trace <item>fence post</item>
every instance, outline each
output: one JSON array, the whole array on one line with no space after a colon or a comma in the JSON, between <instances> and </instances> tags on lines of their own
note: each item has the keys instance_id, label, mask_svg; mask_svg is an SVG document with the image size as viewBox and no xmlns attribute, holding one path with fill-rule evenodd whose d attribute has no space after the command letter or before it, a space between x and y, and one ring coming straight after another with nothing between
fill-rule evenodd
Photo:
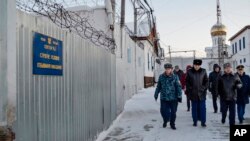
<instances>
[{"instance_id":1,"label":"fence post","mask_svg":"<svg viewBox=\"0 0 250 141\"><path fill-rule=\"evenodd\" d=\"M13 138L12 129L13 124L16 118L15 114L16 108L16 1L14 0L1 0L0 3L0 18L1 16L0 25L0 81L0 136L0 140L6 141L13 140L10 138Z\"/></svg>"}]
</instances>

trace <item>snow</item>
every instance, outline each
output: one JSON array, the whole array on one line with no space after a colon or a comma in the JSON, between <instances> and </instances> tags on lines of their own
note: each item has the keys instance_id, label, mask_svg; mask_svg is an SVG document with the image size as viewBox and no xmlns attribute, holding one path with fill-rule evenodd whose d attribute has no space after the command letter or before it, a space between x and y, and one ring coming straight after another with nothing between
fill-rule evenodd
<instances>
[{"instance_id":1,"label":"snow","mask_svg":"<svg viewBox=\"0 0 250 141\"><path fill-rule=\"evenodd\" d=\"M124 111L120 114L110 127L109 129L101 133L98 137L96 141L164 141L168 140L175 141L202 141L200 140L207 141L213 140L218 141L229 141L229 129L228 118L226 124L221 124L221 113L213 113L213 110L211 96L212 95L208 94L207 99L207 128L200 127L200 122L196 128L192 126L193 122L192 121L191 112L186 111L186 102L185 95L183 95L183 103L179 103L178 107L176 123L177 130L172 130L168 124L167 128L162 128L162 119L160 113L160 105L159 100L156 102L153 97L154 92L155 88L147 88L149 89L144 89L127 101L125 107ZM247 106L245 118L249 119L250 115L250 107L248 104ZM235 121L238 123L238 120Z\"/></svg>"}]
</instances>

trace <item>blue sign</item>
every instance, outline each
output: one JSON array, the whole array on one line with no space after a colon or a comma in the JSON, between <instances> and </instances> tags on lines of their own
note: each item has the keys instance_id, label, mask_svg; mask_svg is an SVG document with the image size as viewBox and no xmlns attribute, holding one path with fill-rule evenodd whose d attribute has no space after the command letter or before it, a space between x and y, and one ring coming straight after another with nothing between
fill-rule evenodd
<instances>
[{"instance_id":1,"label":"blue sign","mask_svg":"<svg viewBox=\"0 0 250 141\"><path fill-rule=\"evenodd\" d=\"M36 32L33 32L33 74L38 75L59 75L59 76L63 75L63 45L62 41Z\"/></svg>"}]
</instances>

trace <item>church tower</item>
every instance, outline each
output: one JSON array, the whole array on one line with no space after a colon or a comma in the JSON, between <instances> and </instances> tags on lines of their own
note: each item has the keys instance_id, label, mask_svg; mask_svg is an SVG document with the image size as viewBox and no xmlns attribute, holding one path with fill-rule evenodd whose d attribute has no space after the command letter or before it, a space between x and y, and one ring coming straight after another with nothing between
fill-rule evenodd
<instances>
[{"instance_id":1,"label":"church tower","mask_svg":"<svg viewBox=\"0 0 250 141\"><path fill-rule=\"evenodd\" d=\"M216 58L222 58L222 53L224 50L225 41L226 41L227 30L226 26L222 24L221 11L220 2L221 1L217 0L217 22L211 29L212 44L214 56ZM224 63L223 60L224 59L218 59L218 62L220 65Z\"/></svg>"},{"instance_id":2,"label":"church tower","mask_svg":"<svg viewBox=\"0 0 250 141\"><path fill-rule=\"evenodd\" d=\"M221 13L220 2L221 1L217 0L217 22L211 29L211 34L213 43L213 47L218 46L218 38L220 38L220 37L225 40L226 40L227 29L225 25L222 24Z\"/></svg>"}]
</instances>

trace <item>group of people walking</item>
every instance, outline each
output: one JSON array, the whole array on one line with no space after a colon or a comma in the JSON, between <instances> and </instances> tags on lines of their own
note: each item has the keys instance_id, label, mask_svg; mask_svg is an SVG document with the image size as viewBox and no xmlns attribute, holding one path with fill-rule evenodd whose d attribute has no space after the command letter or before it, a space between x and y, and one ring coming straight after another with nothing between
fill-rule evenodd
<instances>
[{"instance_id":1,"label":"group of people walking","mask_svg":"<svg viewBox=\"0 0 250 141\"><path fill-rule=\"evenodd\" d=\"M227 112L229 109L229 125L235 125L236 109L237 104L237 110L239 122L241 125L244 121L245 107L249 102L250 88L250 77L244 71L244 66L242 65L237 66L237 72L234 74L233 69L230 63L225 63L223 66L223 73L221 70L221 66L214 64L212 72L208 76L205 69L201 68L202 60L198 59L193 60L193 65L187 65L185 74L182 70L180 70L179 66L175 66L174 71L172 64L168 63L164 65L165 71L164 73L160 75L158 81L154 96L156 102L160 93L160 110L163 120L163 128L167 127L167 123L170 122L170 127L174 130L176 130L175 122L178 103L182 103L182 92L184 92L186 96L187 102L187 111L191 110L193 122L193 126L197 127L197 122L200 121L202 127L206 127L206 103L207 89L212 95L214 113L218 113L218 107L217 100L219 99L220 106L219 110L222 116L221 121L222 125L226 122Z\"/></svg>"}]
</instances>

